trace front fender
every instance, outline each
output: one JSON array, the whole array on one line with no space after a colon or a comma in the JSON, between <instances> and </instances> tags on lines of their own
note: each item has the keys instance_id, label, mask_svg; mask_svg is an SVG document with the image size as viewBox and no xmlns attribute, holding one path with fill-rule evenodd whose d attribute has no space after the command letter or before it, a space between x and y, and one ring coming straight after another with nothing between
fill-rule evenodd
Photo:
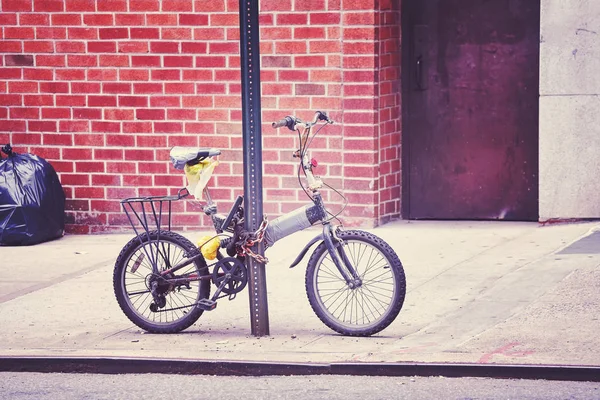
<instances>
[{"instance_id":1,"label":"front fender","mask_svg":"<svg viewBox=\"0 0 600 400\"><path fill-rule=\"evenodd\" d=\"M309 242L303 249L291 265L290 268L292 268L298 265L302 260L310 248L316 243L323 240L323 237L321 233L320 235L318 235Z\"/></svg>"}]
</instances>

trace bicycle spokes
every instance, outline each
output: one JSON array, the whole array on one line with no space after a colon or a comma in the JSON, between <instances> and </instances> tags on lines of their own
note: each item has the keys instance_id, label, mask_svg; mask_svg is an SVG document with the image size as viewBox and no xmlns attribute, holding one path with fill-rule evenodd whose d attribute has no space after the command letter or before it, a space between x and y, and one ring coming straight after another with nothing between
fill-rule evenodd
<instances>
[{"instance_id":1,"label":"bicycle spokes","mask_svg":"<svg viewBox=\"0 0 600 400\"><path fill-rule=\"evenodd\" d=\"M348 283L325 244L318 247L309 261L306 287L310 303L318 317L333 330L346 335L364 336L371 335L383 329L391 323L399 312L404 301L405 289L404 273L400 261L390 247L374 235L361 231L342 231L339 235L342 241L333 255L345 260L344 264L350 265L356 278Z\"/></svg>"},{"instance_id":2,"label":"bicycle spokes","mask_svg":"<svg viewBox=\"0 0 600 400\"><path fill-rule=\"evenodd\" d=\"M323 304L335 318L350 324L363 323L370 323L382 316L393 297L393 275L383 255L362 244L350 242L344 247L344 251L359 277L360 282L354 289L348 285L335 266L330 254L327 255L320 273L317 277L317 284L322 295Z\"/></svg>"},{"instance_id":3,"label":"bicycle spokes","mask_svg":"<svg viewBox=\"0 0 600 400\"><path fill-rule=\"evenodd\" d=\"M145 255L157 248L156 239L145 243L137 248L129 258L123 270L123 279L122 283L128 304L144 319L156 323L168 323L183 318L190 309L194 307L197 302L199 282L187 280L183 284L173 285L166 278L154 272L154 267L160 271L168 269L171 264L180 262L186 258L186 250L176 244L159 241L158 245L161 249L154 260ZM193 264L179 271L182 276L196 273L197 267Z\"/></svg>"}]
</instances>

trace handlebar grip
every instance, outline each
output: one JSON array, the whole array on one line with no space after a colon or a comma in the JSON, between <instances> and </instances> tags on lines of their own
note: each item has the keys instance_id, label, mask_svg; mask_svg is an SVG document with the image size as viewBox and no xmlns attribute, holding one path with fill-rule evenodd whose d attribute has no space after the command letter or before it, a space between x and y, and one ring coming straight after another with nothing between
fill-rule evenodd
<instances>
[{"instance_id":1,"label":"handlebar grip","mask_svg":"<svg viewBox=\"0 0 600 400\"><path fill-rule=\"evenodd\" d=\"M273 122L272 124L272 128L276 129L282 127L286 126L287 124L287 119L283 119L277 122Z\"/></svg>"},{"instance_id":2,"label":"handlebar grip","mask_svg":"<svg viewBox=\"0 0 600 400\"><path fill-rule=\"evenodd\" d=\"M273 122L272 125L274 129L282 127L287 127L291 130L294 130L294 126L297 122L297 118L290 116L286 116L285 118L277 122Z\"/></svg>"},{"instance_id":3,"label":"handlebar grip","mask_svg":"<svg viewBox=\"0 0 600 400\"><path fill-rule=\"evenodd\" d=\"M317 111L319 121L324 121L330 124L333 124L334 122L334 121L330 119L326 112L322 111Z\"/></svg>"}]
</instances>

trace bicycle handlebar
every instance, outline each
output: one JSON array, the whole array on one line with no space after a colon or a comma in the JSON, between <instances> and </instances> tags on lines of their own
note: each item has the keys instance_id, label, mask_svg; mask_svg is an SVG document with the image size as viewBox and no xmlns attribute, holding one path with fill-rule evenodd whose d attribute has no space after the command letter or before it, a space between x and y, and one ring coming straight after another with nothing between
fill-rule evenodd
<instances>
[{"instance_id":1,"label":"bicycle handlebar","mask_svg":"<svg viewBox=\"0 0 600 400\"><path fill-rule=\"evenodd\" d=\"M276 129L282 127L287 127L291 130L295 130L295 125L301 122L298 118L291 116L287 116L284 118L277 122L272 122L272 128ZM316 111L314 118L311 124L305 127L310 127L315 124L319 121L324 121L327 123L332 124L335 122L329 118L326 112Z\"/></svg>"}]
</instances>

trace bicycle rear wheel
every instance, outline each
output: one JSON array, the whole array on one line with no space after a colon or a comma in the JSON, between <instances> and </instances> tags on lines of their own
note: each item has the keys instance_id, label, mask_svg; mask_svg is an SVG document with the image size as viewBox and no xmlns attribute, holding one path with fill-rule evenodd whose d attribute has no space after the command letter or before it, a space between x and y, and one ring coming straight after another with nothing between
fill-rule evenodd
<instances>
[{"instance_id":1,"label":"bicycle rear wheel","mask_svg":"<svg viewBox=\"0 0 600 400\"><path fill-rule=\"evenodd\" d=\"M210 295L210 280L192 281L185 285L174 286L166 284L157 274L153 273L153 264L157 265L159 271L165 271L187 258L199 254L199 250L185 237L170 231L153 231L146 234L142 234L127 243L116 260L113 276L114 292L119 305L126 316L137 326L149 332L158 333L172 333L182 331L195 323L204 311L196 306L200 300ZM198 258L194 262L178 271L170 278L208 275L208 269L203 258ZM150 289L154 283L158 286L156 299L152 294Z\"/></svg>"},{"instance_id":2,"label":"bicycle rear wheel","mask_svg":"<svg viewBox=\"0 0 600 400\"><path fill-rule=\"evenodd\" d=\"M353 288L349 286L335 265L324 243L317 247L309 260L306 275L306 289L309 301L314 311L323 323L338 333L350 336L370 336L386 328L396 317L402 308L406 291L405 274L401 263L395 252L385 241L370 233L358 230L340 231L338 235L344 244L337 251L343 250L360 278L361 283Z\"/></svg>"}]
</instances>

